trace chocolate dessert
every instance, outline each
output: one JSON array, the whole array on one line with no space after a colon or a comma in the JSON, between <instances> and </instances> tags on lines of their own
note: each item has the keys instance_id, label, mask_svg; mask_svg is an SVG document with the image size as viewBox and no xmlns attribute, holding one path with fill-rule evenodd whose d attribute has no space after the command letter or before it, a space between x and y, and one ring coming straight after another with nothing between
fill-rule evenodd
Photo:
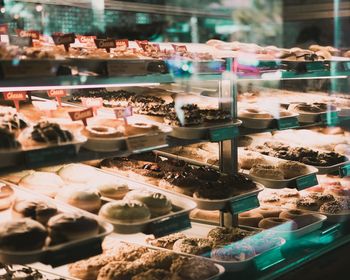
<instances>
[{"instance_id":1,"label":"chocolate dessert","mask_svg":"<svg viewBox=\"0 0 350 280\"><path fill-rule=\"evenodd\" d=\"M62 130L59 125L55 123L43 122L39 122L38 124L34 126L33 130L31 135L33 140L44 143L56 143L72 141L73 137L72 133L67 130Z\"/></svg>"},{"instance_id":2,"label":"chocolate dessert","mask_svg":"<svg viewBox=\"0 0 350 280\"><path fill-rule=\"evenodd\" d=\"M3 128L0 127L0 149L17 149L21 147L21 145L16 139L15 135L7 129Z\"/></svg>"}]
</instances>

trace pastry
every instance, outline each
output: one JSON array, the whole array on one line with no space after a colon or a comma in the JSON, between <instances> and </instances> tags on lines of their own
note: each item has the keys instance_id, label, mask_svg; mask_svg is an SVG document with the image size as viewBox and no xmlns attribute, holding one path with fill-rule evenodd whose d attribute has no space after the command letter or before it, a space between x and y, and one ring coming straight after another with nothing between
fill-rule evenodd
<instances>
[{"instance_id":1,"label":"pastry","mask_svg":"<svg viewBox=\"0 0 350 280\"><path fill-rule=\"evenodd\" d=\"M278 218L273 217L269 218L265 218L260 221L258 226L260 227L258 228L267 229L274 228L274 230L289 231L295 230L297 229L297 225L296 222L293 221L288 219L282 218Z\"/></svg>"},{"instance_id":2,"label":"pastry","mask_svg":"<svg viewBox=\"0 0 350 280\"><path fill-rule=\"evenodd\" d=\"M252 167L249 172L249 175L257 177L264 178L272 180L284 180L284 176L283 172L276 167L276 166L264 164L257 164Z\"/></svg>"},{"instance_id":3,"label":"pastry","mask_svg":"<svg viewBox=\"0 0 350 280\"><path fill-rule=\"evenodd\" d=\"M216 109L204 109L199 111L203 120L203 122L211 123L222 122L227 122L232 120L232 117L230 112L222 110Z\"/></svg>"},{"instance_id":4,"label":"pastry","mask_svg":"<svg viewBox=\"0 0 350 280\"><path fill-rule=\"evenodd\" d=\"M63 180L57 175L53 173L36 171L25 176L19 181L19 186L35 191L53 198L63 187L65 185Z\"/></svg>"},{"instance_id":5,"label":"pastry","mask_svg":"<svg viewBox=\"0 0 350 280\"><path fill-rule=\"evenodd\" d=\"M13 200L14 194L14 190L9 186L5 184L0 182L0 211L2 211L11 207Z\"/></svg>"},{"instance_id":6,"label":"pastry","mask_svg":"<svg viewBox=\"0 0 350 280\"><path fill-rule=\"evenodd\" d=\"M180 257L172 252L157 250L150 250L149 252L142 255L140 259L135 262L136 265L139 265L144 268L153 269L164 269L169 270L172 265L173 261Z\"/></svg>"},{"instance_id":7,"label":"pastry","mask_svg":"<svg viewBox=\"0 0 350 280\"><path fill-rule=\"evenodd\" d=\"M113 223L141 223L147 221L151 216L150 210L146 205L141 202L137 200L124 200L122 201L110 202L103 205L99 212L99 216Z\"/></svg>"},{"instance_id":8,"label":"pastry","mask_svg":"<svg viewBox=\"0 0 350 280\"><path fill-rule=\"evenodd\" d=\"M126 130L126 135L130 135L145 134L156 131L159 129L158 126L154 125L150 123L134 122L136 123L128 123L125 128Z\"/></svg>"},{"instance_id":9,"label":"pastry","mask_svg":"<svg viewBox=\"0 0 350 280\"><path fill-rule=\"evenodd\" d=\"M180 253L183 253L197 255L204 255L208 253L212 248L213 244L211 241L206 238L188 238L190 237L186 238L178 239L173 245L173 251Z\"/></svg>"},{"instance_id":10,"label":"pastry","mask_svg":"<svg viewBox=\"0 0 350 280\"><path fill-rule=\"evenodd\" d=\"M320 209L318 210L321 212L329 214L338 214L343 211L343 207L341 203L337 201L330 201L332 202L327 202L321 205Z\"/></svg>"},{"instance_id":11,"label":"pastry","mask_svg":"<svg viewBox=\"0 0 350 280\"><path fill-rule=\"evenodd\" d=\"M165 189L172 190L176 192L190 196L192 196L199 184L197 177L192 174L185 171L184 172L180 172L168 173L159 183L159 187L161 187Z\"/></svg>"},{"instance_id":12,"label":"pastry","mask_svg":"<svg viewBox=\"0 0 350 280\"><path fill-rule=\"evenodd\" d=\"M217 227L215 228L210 230L207 235L208 239L212 241L214 244L214 246L226 245L227 244L241 240L254 234L258 232L253 230L248 230L242 229L238 227L227 228L223 227Z\"/></svg>"},{"instance_id":13,"label":"pastry","mask_svg":"<svg viewBox=\"0 0 350 280\"><path fill-rule=\"evenodd\" d=\"M76 163L72 163L67 165L66 165L59 169L57 173L64 181L68 183L81 184L86 184L93 180L97 175L98 177L98 171L93 167L87 165Z\"/></svg>"},{"instance_id":14,"label":"pastry","mask_svg":"<svg viewBox=\"0 0 350 280\"><path fill-rule=\"evenodd\" d=\"M99 223L94 219L83 215L78 213L61 213L50 218L47 224L50 237L51 241L50 244L55 245L60 243L67 242L75 240L81 240L89 238L96 236L99 232Z\"/></svg>"},{"instance_id":15,"label":"pastry","mask_svg":"<svg viewBox=\"0 0 350 280\"><path fill-rule=\"evenodd\" d=\"M0 225L0 249L6 251L13 251L17 252L24 251L33 251L41 249L44 245L47 237L47 232L44 226L38 222L35 221L28 218L19 219L19 220L3 222Z\"/></svg>"},{"instance_id":16,"label":"pastry","mask_svg":"<svg viewBox=\"0 0 350 280\"><path fill-rule=\"evenodd\" d=\"M71 276L84 280L96 280L99 272L102 268L103 267L109 263L115 261L115 260L114 256L104 255L96 255L98 256L91 257L88 259L79 261L69 265L68 270Z\"/></svg>"},{"instance_id":17,"label":"pastry","mask_svg":"<svg viewBox=\"0 0 350 280\"><path fill-rule=\"evenodd\" d=\"M137 189L139 190L134 190L126 194L125 199L130 200L137 200L145 204L149 209L152 217L155 217L168 214L171 210L172 208L172 204L171 202L164 194L152 192L145 189Z\"/></svg>"},{"instance_id":18,"label":"pastry","mask_svg":"<svg viewBox=\"0 0 350 280\"><path fill-rule=\"evenodd\" d=\"M26 128L28 125L26 121L23 118L16 110L16 109L12 107L0 106L0 127L10 132L14 132L21 129Z\"/></svg>"},{"instance_id":19,"label":"pastry","mask_svg":"<svg viewBox=\"0 0 350 280\"><path fill-rule=\"evenodd\" d=\"M177 111L173 110L164 117L164 120L165 124L172 126L178 126L182 127L193 126L198 125L203 123L203 118L201 113L200 110L197 105L193 104L189 104L181 107L181 109Z\"/></svg>"},{"instance_id":20,"label":"pastry","mask_svg":"<svg viewBox=\"0 0 350 280\"><path fill-rule=\"evenodd\" d=\"M240 154L239 157L239 164L240 168L249 170L255 165L259 165L259 164L263 165L268 164L268 163L264 156L263 157L260 153L254 152L245 152L244 154Z\"/></svg>"},{"instance_id":21,"label":"pastry","mask_svg":"<svg viewBox=\"0 0 350 280\"><path fill-rule=\"evenodd\" d=\"M101 201L100 197L97 192L94 191L89 189L77 186L69 186L69 190L68 187L64 189L56 195L55 199L59 200L76 207L93 213L97 213L101 206Z\"/></svg>"},{"instance_id":22,"label":"pastry","mask_svg":"<svg viewBox=\"0 0 350 280\"><path fill-rule=\"evenodd\" d=\"M273 117L270 113L256 108L249 108L241 110L238 113L238 117L241 118L259 119L272 119Z\"/></svg>"},{"instance_id":23,"label":"pastry","mask_svg":"<svg viewBox=\"0 0 350 280\"><path fill-rule=\"evenodd\" d=\"M128 263L129 262L121 261L114 261L109 263L101 268L98 274L97 280L117 280L130 279L134 276L144 271L144 269L134 269L133 265Z\"/></svg>"},{"instance_id":24,"label":"pastry","mask_svg":"<svg viewBox=\"0 0 350 280\"><path fill-rule=\"evenodd\" d=\"M316 200L308 197L302 197L296 201L296 204L297 208L304 210L314 211L318 211L319 207L319 205Z\"/></svg>"},{"instance_id":25,"label":"pastry","mask_svg":"<svg viewBox=\"0 0 350 280\"><path fill-rule=\"evenodd\" d=\"M177 240L186 238L186 235L182 233L175 233L159 238L156 239L150 238L149 237L146 241L150 244L157 247L168 249L172 250L174 244Z\"/></svg>"},{"instance_id":26,"label":"pastry","mask_svg":"<svg viewBox=\"0 0 350 280\"><path fill-rule=\"evenodd\" d=\"M307 225L312 223L316 219L313 215L301 210L295 209L291 209L289 210L285 210L280 213L279 218L284 219L290 219L296 222L298 226L298 228L301 228Z\"/></svg>"},{"instance_id":27,"label":"pastry","mask_svg":"<svg viewBox=\"0 0 350 280\"><path fill-rule=\"evenodd\" d=\"M234 261L241 262L251 258L255 256L255 252L253 248L249 245L244 243L233 243L220 248L216 248L211 251L211 257L213 260L222 261L228 261L232 262Z\"/></svg>"},{"instance_id":28,"label":"pastry","mask_svg":"<svg viewBox=\"0 0 350 280\"><path fill-rule=\"evenodd\" d=\"M34 126L31 134L31 138L35 141L41 143L59 143L68 142L73 140L73 136L72 133L67 130L65 130L61 129L59 125L55 123L44 122L40 122Z\"/></svg>"},{"instance_id":29,"label":"pastry","mask_svg":"<svg viewBox=\"0 0 350 280\"><path fill-rule=\"evenodd\" d=\"M4 128L1 128L0 126L0 149L19 149L21 146L20 142L17 141L16 138L15 134Z\"/></svg>"},{"instance_id":30,"label":"pastry","mask_svg":"<svg viewBox=\"0 0 350 280\"><path fill-rule=\"evenodd\" d=\"M178 258L174 260L171 266L171 271L177 275L179 279L194 280L198 280L209 279L219 273L219 269L215 265L214 263L208 260L201 258Z\"/></svg>"},{"instance_id":31,"label":"pastry","mask_svg":"<svg viewBox=\"0 0 350 280\"><path fill-rule=\"evenodd\" d=\"M94 185L96 189L100 194L102 196L113 199L118 200L119 200L123 199L125 195L129 192L129 188L127 184L125 183L120 183L118 179L97 178L92 184Z\"/></svg>"},{"instance_id":32,"label":"pastry","mask_svg":"<svg viewBox=\"0 0 350 280\"><path fill-rule=\"evenodd\" d=\"M255 211L248 211L246 212L240 213L238 216L238 224L241 225L254 227L258 227L259 222L264 218L261 214Z\"/></svg>"},{"instance_id":33,"label":"pastry","mask_svg":"<svg viewBox=\"0 0 350 280\"><path fill-rule=\"evenodd\" d=\"M261 206L255 210L257 212L263 216L264 218L273 217L278 217L282 210L278 207Z\"/></svg>"},{"instance_id":34,"label":"pastry","mask_svg":"<svg viewBox=\"0 0 350 280\"><path fill-rule=\"evenodd\" d=\"M125 131L124 127L120 126L116 127L105 126L99 125L101 126L94 125L96 126L86 126L82 133L90 138L90 137L95 138L111 138L120 137L124 136L125 132Z\"/></svg>"},{"instance_id":35,"label":"pastry","mask_svg":"<svg viewBox=\"0 0 350 280\"><path fill-rule=\"evenodd\" d=\"M30 218L39 222L44 225L46 225L48 221L52 216L56 215L58 211L55 205L39 200L33 200L19 199L14 202L12 209L12 215L14 219L21 218Z\"/></svg>"},{"instance_id":36,"label":"pastry","mask_svg":"<svg viewBox=\"0 0 350 280\"><path fill-rule=\"evenodd\" d=\"M283 161L279 163L277 167L278 168L283 172L285 179L289 179L305 175L309 173L308 167L304 164L298 162L290 161Z\"/></svg>"}]
</instances>

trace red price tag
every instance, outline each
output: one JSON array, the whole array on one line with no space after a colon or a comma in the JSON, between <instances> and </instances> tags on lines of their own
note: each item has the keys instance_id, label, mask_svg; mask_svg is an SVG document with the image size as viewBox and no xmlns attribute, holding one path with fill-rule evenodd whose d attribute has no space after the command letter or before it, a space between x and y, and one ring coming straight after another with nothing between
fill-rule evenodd
<instances>
[{"instance_id":1,"label":"red price tag","mask_svg":"<svg viewBox=\"0 0 350 280\"><path fill-rule=\"evenodd\" d=\"M92 117L94 116L92 108L87 108L89 109L86 109L79 111L68 112L70 116L70 118L74 121L82 120L83 123L86 127L87 125L87 119Z\"/></svg>"},{"instance_id":2,"label":"red price tag","mask_svg":"<svg viewBox=\"0 0 350 280\"><path fill-rule=\"evenodd\" d=\"M8 24L0 24L0 35L8 35Z\"/></svg>"},{"instance_id":3,"label":"red price tag","mask_svg":"<svg viewBox=\"0 0 350 280\"><path fill-rule=\"evenodd\" d=\"M77 38L80 43L90 45L94 45L94 41L96 38L96 36L88 36L76 35Z\"/></svg>"},{"instance_id":4,"label":"red price tag","mask_svg":"<svg viewBox=\"0 0 350 280\"><path fill-rule=\"evenodd\" d=\"M117 51L125 51L127 50L129 46L129 42L128 39L121 39L119 40L115 40L116 48Z\"/></svg>"},{"instance_id":5,"label":"red price tag","mask_svg":"<svg viewBox=\"0 0 350 280\"><path fill-rule=\"evenodd\" d=\"M138 40L134 41L136 42L138 46L142 48L141 44L142 45L143 44L147 44L150 42L147 40Z\"/></svg>"},{"instance_id":6,"label":"red price tag","mask_svg":"<svg viewBox=\"0 0 350 280\"><path fill-rule=\"evenodd\" d=\"M67 91L63 89L55 89L51 90L48 90L47 93L49 97L57 98L56 99L59 105L59 107L62 107L61 100L62 97L67 96Z\"/></svg>"},{"instance_id":7,"label":"red price tag","mask_svg":"<svg viewBox=\"0 0 350 280\"><path fill-rule=\"evenodd\" d=\"M172 44L172 46L176 52L181 52L179 53L187 52L187 47L184 45L178 45Z\"/></svg>"},{"instance_id":8,"label":"red price tag","mask_svg":"<svg viewBox=\"0 0 350 280\"><path fill-rule=\"evenodd\" d=\"M20 29L16 29L16 32L19 37L31 37L32 39L39 40L40 38L40 32L35 30L28 30L28 31Z\"/></svg>"},{"instance_id":9,"label":"red price tag","mask_svg":"<svg viewBox=\"0 0 350 280\"><path fill-rule=\"evenodd\" d=\"M25 100L26 100L26 96L27 92L25 91L19 91L15 92L4 92L4 99L7 100L12 100L14 103L17 111L19 111L19 102Z\"/></svg>"}]
</instances>

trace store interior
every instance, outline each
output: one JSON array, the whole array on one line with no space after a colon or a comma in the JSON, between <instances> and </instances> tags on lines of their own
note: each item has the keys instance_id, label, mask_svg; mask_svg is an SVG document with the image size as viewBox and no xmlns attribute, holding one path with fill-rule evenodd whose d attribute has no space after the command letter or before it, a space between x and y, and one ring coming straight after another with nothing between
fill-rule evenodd
<instances>
[{"instance_id":1,"label":"store interior","mask_svg":"<svg viewBox=\"0 0 350 280\"><path fill-rule=\"evenodd\" d=\"M144 0L140 1L86 0L2 0L0 4L0 279L140 280L317 279L340 279L347 272L350 238L350 40L348 34L350 23L350 2L342 0L302 1L280 0Z\"/></svg>"}]
</instances>

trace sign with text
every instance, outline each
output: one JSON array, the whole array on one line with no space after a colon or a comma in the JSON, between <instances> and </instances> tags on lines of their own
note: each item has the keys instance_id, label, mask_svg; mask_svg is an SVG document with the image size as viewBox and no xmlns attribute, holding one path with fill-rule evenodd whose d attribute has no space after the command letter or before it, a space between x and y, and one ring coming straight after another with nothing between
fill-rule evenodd
<instances>
[{"instance_id":1,"label":"sign with text","mask_svg":"<svg viewBox=\"0 0 350 280\"><path fill-rule=\"evenodd\" d=\"M96 38L96 36L88 36L76 35L76 36L78 40L81 44L91 45L95 46L95 42L94 41Z\"/></svg>"},{"instance_id":2,"label":"sign with text","mask_svg":"<svg viewBox=\"0 0 350 280\"><path fill-rule=\"evenodd\" d=\"M25 91L13 91L11 92L4 92L4 99L6 100L10 100L14 102L15 106L17 111L19 111L20 107L19 108L20 101L22 101L26 100L26 96L27 92Z\"/></svg>"},{"instance_id":3,"label":"sign with text","mask_svg":"<svg viewBox=\"0 0 350 280\"><path fill-rule=\"evenodd\" d=\"M55 45L64 45L66 51L70 50L69 49L70 44L74 43L76 37L74 33L69 33L65 34L59 33L54 33L52 36L53 42L54 40Z\"/></svg>"},{"instance_id":4,"label":"sign with text","mask_svg":"<svg viewBox=\"0 0 350 280\"><path fill-rule=\"evenodd\" d=\"M173 49L177 52L184 53L182 52L187 52L187 47L184 45L180 45L172 44Z\"/></svg>"},{"instance_id":5,"label":"sign with text","mask_svg":"<svg viewBox=\"0 0 350 280\"><path fill-rule=\"evenodd\" d=\"M316 174L310 174L296 179L296 181L297 189L300 191L307 188L318 185L318 182Z\"/></svg>"},{"instance_id":6,"label":"sign with text","mask_svg":"<svg viewBox=\"0 0 350 280\"><path fill-rule=\"evenodd\" d=\"M107 53L108 51L109 53L111 48L115 48L116 47L116 43L114 39L95 39L94 41L97 48L101 48L106 49Z\"/></svg>"},{"instance_id":7,"label":"sign with text","mask_svg":"<svg viewBox=\"0 0 350 280\"><path fill-rule=\"evenodd\" d=\"M20 29L16 29L16 34L20 37L31 37L32 39L39 40L40 38L40 32L35 30L28 30L28 31Z\"/></svg>"},{"instance_id":8,"label":"sign with text","mask_svg":"<svg viewBox=\"0 0 350 280\"><path fill-rule=\"evenodd\" d=\"M127 50L129 46L129 42L128 39L117 39L119 40L115 40L116 47L115 47L117 51L125 51Z\"/></svg>"},{"instance_id":9,"label":"sign with text","mask_svg":"<svg viewBox=\"0 0 350 280\"><path fill-rule=\"evenodd\" d=\"M260 206L259 201L257 197L257 195L252 195L250 196L236 200L231 201L230 206L231 206L231 210L233 214L237 214L253 209L257 208Z\"/></svg>"},{"instance_id":10,"label":"sign with text","mask_svg":"<svg viewBox=\"0 0 350 280\"><path fill-rule=\"evenodd\" d=\"M220 128L210 129L209 134L209 138L211 142L215 142L233 139L240 134L239 133L238 127L234 126L232 127L224 127Z\"/></svg>"},{"instance_id":11,"label":"sign with text","mask_svg":"<svg viewBox=\"0 0 350 280\"><path fill-rule=\"evenodd\" d=\"M53 90L48 90L47 92L48 96L52 98L56 98L57 101L60 107L62 106L61 102L61 98L65 96L67 96L67 91L63 89L51 89Z\"/></svg>"},{"instance_id":12,"label":"sign with text","mask_svg":"<svg viewBox=\"0 0 350 280\"><path fill-rule=\"evenodd\" d=\"M92 117L94 116L92 108L87 108L89 109L86 109L78 111L68 112L70 116L70 118L74 121L76 121L81 120L86 127L87 123L87 119Z\"/></svg>"},{"instance_id":13,"label":"sign with text","mask_svg":"<svg viewBox=\"0 0 350 280\"><path fill-rule=\"evenodd\" d=\"M23 37L12 35L9 36L9 41L11 45L13 45L21 47L32 47L33 45L32 37L28 36L29 37Z\"/></svg>"}]
</instances>

